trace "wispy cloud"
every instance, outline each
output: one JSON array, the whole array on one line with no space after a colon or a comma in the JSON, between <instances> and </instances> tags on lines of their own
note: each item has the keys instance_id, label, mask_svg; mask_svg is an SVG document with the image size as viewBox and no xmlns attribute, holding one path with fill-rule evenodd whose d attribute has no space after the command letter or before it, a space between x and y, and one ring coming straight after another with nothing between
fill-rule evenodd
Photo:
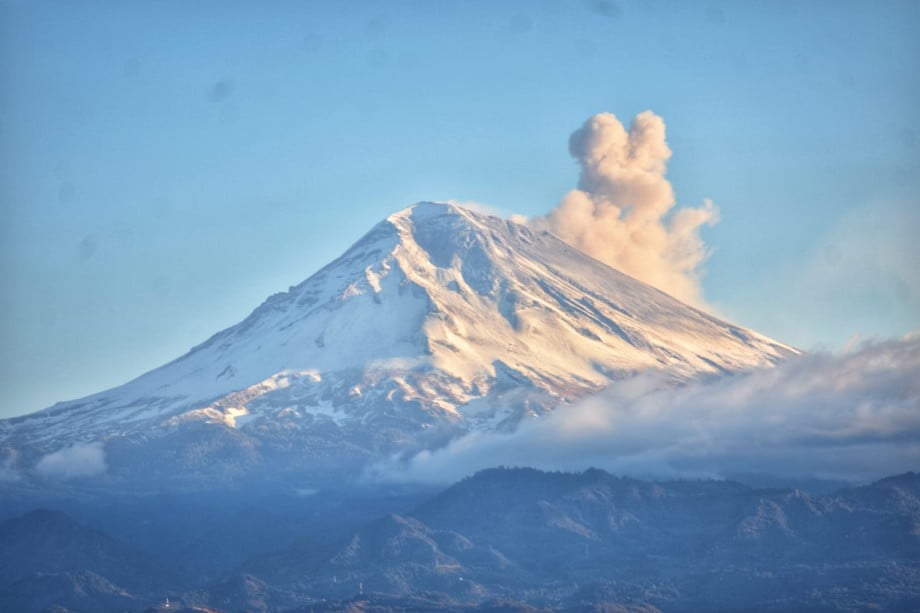
<instances>
[{"instance_id":1,"label":"wispy cloud","mask_svg":"<svg viewBox=\"0 0 920 613\"><path fill-rule=\"evenodd\" d=\"M792 359L777 367L705 382L698 381L676 386L660 374L647 373L616 384L600 394L568 407L562 407L544 419L523 423L514 433L471 433L440 449L422 452L406 460L397 459L375 466L370 474L383 479L447 483L484 468L499 465L531 466L546 469L580 470L593 465L619 473L657 477L719 476L740 472L847 479L867 479L920 468L920 335L903 339L872 343L842 354L811 354Z\"/></svg>"},{"instance_id":2,"label":"wispy cloud","mask_svg":"<svg viewBox=\"0 0 920 613\"><path fill-rule=\"evenodd\" d=\"M105 454L101 441L84 444L78 444L53 452L41 458L36 466L36 471L43 476L58 479L69 479L79 477L87 477L100 475L106 471Z\"/></svg>"},{"instance_id":3,"label":"wispy cloud","mask_svg":"<svg viewBox=\"0 0 920 613\"><path fill-rule=\"evenodd\" d=\"M509 212L497 206L490 204L477 201L453 199L448 199L443 202L456 206L474 211L484 215L505 218L512 216Z\"/></svg>"},{"instance_id":4,"label":"wispy cloud","mask_svg":"<svg viewBox=\"0 0 920 613\"><path fill-rule=\"evenodd\" d=\"M18 481L21 477L21 476L15 467L15 463L16 457L11 454L0 460L0 483L6 483Z\"/></svg>"}]
</instances>

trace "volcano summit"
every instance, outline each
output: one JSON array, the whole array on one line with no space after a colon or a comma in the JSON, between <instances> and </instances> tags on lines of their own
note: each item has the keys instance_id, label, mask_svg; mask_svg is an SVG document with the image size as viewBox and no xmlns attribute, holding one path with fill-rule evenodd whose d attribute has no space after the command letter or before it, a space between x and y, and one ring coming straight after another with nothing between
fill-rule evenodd
<instances>
[{"instance_id":1,"label":"volcano summit","mask_svg":"<svg viewBox=\"0 0 920 613\"><path fill-rule=\"evenodd\" d=\"M271 480L292 478L311 484L358 474L362 466L388 455L439 446L454 436L477 429L513 429L522 419L533 419L638 371L665 368L676 380L769 365L797 352L792 348L693 308L578 251L551 234L452 205L425 202L397 212L375 226L339 258L287 292L272 295L242 322L218 333L183 356L119 387L0 423L5 467L28 480L48 477L49 460L89 445L104 452L106 471L94 477L111 486L130 483L231 484L254 477Z\"/></svg>"}]
</instances>

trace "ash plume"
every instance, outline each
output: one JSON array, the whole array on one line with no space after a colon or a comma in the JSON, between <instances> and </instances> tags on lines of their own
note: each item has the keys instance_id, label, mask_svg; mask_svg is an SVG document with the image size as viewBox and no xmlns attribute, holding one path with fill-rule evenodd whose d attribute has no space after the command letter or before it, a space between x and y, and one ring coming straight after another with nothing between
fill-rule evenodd
<instances>
[{"instance_id":1,"label":"ash plume","mask_svg":"<svg viewBox=\"0 0 920 613\"><path fill-rule=\"evenodd\" d=\"M709 253L699 234L700 227L718 222L718 209L708 200L699 208L675 208L674 190L665 175L671 151L666 141L665 123L661 117L650 111L644 111L633 119L628 130L612 113L600 113L590 118L570 136L569 150L581 167L578 188L569 192L555 210L530 222L537 229L550 231L577 248L605 263L693 305L701 305L700 268Z\"/></svg>"}]
</instances>

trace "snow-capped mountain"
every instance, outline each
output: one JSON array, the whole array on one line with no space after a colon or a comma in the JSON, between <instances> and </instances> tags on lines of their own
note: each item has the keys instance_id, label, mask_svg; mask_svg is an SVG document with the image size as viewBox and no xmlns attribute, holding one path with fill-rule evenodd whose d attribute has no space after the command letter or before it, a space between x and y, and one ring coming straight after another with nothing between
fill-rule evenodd
<instances>
[{"instance_id":1,"label":"snow-capped mountain","mask_svg":"<svg viewBox=\"0 0 920 613\"><path fill-rule=\"evenodd\" d=\"M116 388L0 423L0 445L6 449L6 465L27 473L43 455L75 443L103 442L111 478L138 470L169 475L177 464L189 475L196 470L230 476L275 458L290 470L311 473L356 466L381 455L438 443L470 428L511 428L521 419L549 410L641 369L666 368L679 378L773 364L796 351L790 347L718 319L596 261L548 233L534 233L525 226L451 205L420 203L389 216L332 263L288 291L271 296L242 322L217 334L178 359Z\"/></svg>"}]
</instances>

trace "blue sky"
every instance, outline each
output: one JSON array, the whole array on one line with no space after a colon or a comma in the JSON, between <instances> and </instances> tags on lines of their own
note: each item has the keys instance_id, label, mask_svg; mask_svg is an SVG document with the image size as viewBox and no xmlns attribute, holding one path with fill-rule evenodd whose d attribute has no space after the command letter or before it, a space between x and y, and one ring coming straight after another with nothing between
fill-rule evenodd
<instances>
[{"instance_id":1,"label":"blue sky","mask_svg":"<svg viewBox=\"0 0 920 613\"><path fill-rule=\"evenodd\" d=\"M842 347L853 339L905 334L920 325L917 234L920 229L920 41L920 2L597 2L251 2L0 2L0 390L0 415L16 415L116 385L178 356L222 327L236 323L267 296L305 279L386 215L417 200L457 199L486 203L508 213L536 215L549 211L577 181L577 166L567 152L568 135L592 114L608 110L625 121L648 108L664 118L673 155L668 172L679 203L694 207L710 197L721 210L721 223L702 232L713 253L706 266L705 297L724 316L801 348Z\"/></svg>"}]
</instances>

